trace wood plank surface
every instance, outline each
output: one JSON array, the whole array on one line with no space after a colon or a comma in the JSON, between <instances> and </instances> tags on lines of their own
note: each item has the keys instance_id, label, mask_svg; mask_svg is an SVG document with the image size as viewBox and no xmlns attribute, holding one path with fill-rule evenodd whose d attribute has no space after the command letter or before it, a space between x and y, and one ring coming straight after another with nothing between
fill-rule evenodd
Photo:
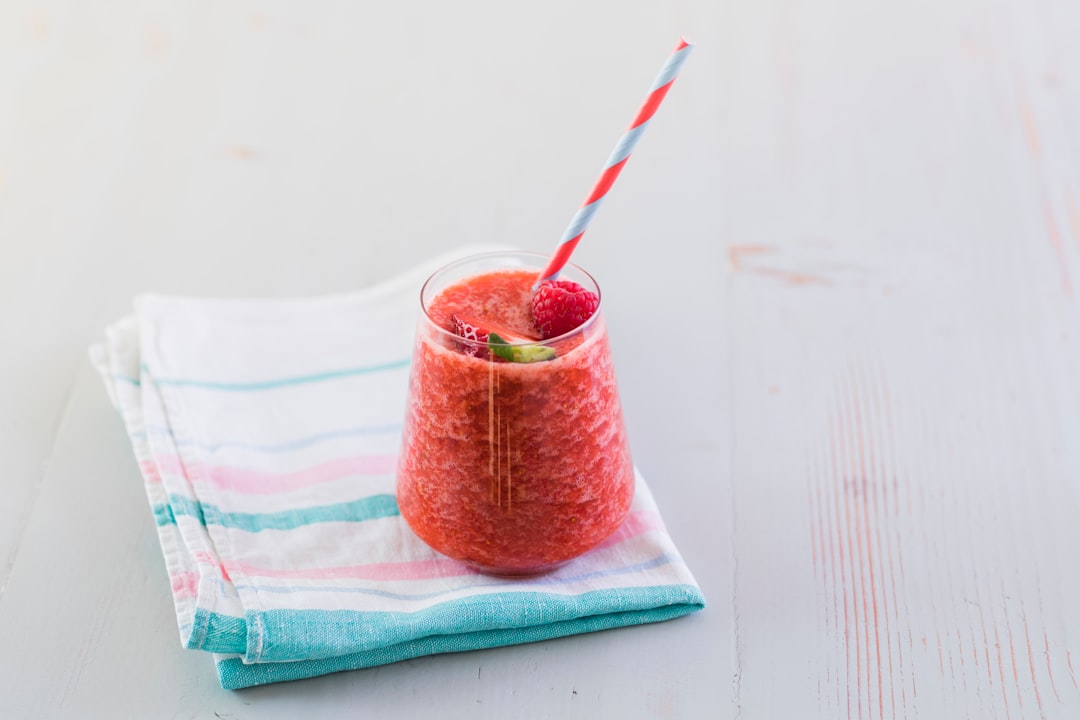
<instances>
[{"instance_id":1,"label":"wood plank surface","mask_svg":"<svg viewBox=\"0 0 1080 720\"><path fill-rule=\"evenodd\" d=\"M0 483L0 717L241 717L802 718L1080 718L1080 175L1080 5L1070 0L674 2L503 4L226 2L11 0L0 7ZM543 251L552 246L678 34L696 39L697 50L574 257L601 280L635 462L649 479L669 527L710 601L704 612L672 623L407 663L236 693L219 690L208 659L179 647L164 568L123 429L85 361L85 348L144 291L221 296L304 296L366 287L434 254L471 242L508 242Z\"/></svg>"},{"instance_id":2,"label":"wood plank surface","mask_svg":"<svg viewBox=\"0 0 1080 720\"><path fill-rule=\"evenodd\" d=\"M943 8L931 28L919 28L927 8L894 7L858 33L885 51L863 55L859 70L840 51L803 39L782 115L796 141L769 166L777 176L805 184L786 196L778 224L729 246L734 404L735 612L738 704L753 718L798 712L819 717L1072 717L1080 706L1075 666L1077 571L1078 410L1075 280L1080 234L1073 197L1077 191L1076 48L1057 33L1077 24L1063 4L998 5L992 8ZM843 45L843 26L830 17L818 28ZM816 154L817 183L797 153ZM789 24L806 34L808 14ZM836 94L841 74L850 92ZM792 695L814 703L792 704Z\"/></svg>"}]
</instances>

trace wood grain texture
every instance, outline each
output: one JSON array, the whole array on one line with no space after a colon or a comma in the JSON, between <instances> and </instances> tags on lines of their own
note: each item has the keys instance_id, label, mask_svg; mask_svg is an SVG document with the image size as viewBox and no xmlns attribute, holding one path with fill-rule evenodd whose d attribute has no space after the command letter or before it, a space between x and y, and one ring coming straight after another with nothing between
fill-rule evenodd
<instances>
[{"instance_id":1,"label":"wood grain texture","mask_svg":"<svg viewBox=\"0 0 1080 720\"><path fill-rule=\"evenodd\" d=\"M1069 0L923 0L885 5L852 0L735 2L502 4L229 2L155 3L12 0L0 6L0 326L6 343L0 369L0 717L335 717L906 718L1076 718L1080 713L1080 212L1080 6ZM85 362L85 347L143 291L234 296L316 294L364 287L447 248L481 240L551 248L675 37L684 32L699 42L693 57L575 255L602 283L632 450L710 604L704 612L671 624L419 661L237 693L218 690L207 659L179 648L163 565L121 427ZM689 347L649 341L660 333Z\"/></svg>"},{"instance_id":2,"label":"wood grain texture","mask_svg":"<svg viewBox=\"0 0 1080 720\"><path fill-rule=\"evenodd\" d=\"M1078 169L1075 79L1065 79L1080 58L1061 32L1076 12L1057 3L997 4L992 7L944 8L934 27L917 28L923 8L895 9L891 22L859 27L883 51L864 57L868 70L854 69L826 41L839 26L823 23L816 39L805 23L790 78L777 81L798 151L809 152L815 129L822 133L821 181L845 187L820 233L783 230L812 227L822 200L790 196L782 232L755 234L730 247L735 447L737 697L742 717L893 717L1066 718L1080 711L1075 668L1080 572L1069 557L1078 545L1077 384L1075 273L1078 249L1070 205ZM854 93L844 108L819 104L843 75ZM807 161L791 155L779 158L780 176L808 179ZM777 27L790 27L789 5L777 8ZM820 62L833 72L815 78L804 70ZM907 30L920 41L904 46L894 39Z\"/></svg>"}]
</instances>

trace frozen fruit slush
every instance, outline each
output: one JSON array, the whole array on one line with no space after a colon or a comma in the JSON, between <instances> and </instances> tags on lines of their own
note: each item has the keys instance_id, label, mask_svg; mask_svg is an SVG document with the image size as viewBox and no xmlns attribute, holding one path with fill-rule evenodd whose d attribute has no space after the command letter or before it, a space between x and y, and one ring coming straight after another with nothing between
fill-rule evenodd
<instances>
[{"instance_id":1,"label":"frozen fruit slush","mask_svg":"<svg viewBox=\"0 0 1080 720\"><path fill-rule=\"evenodd\" d=\"M508 575L541 573L600 544L617 528L631 506L634 478L603 316L598 310L583 325L559 337L542 341L529 311L537 271L525 269L491 270L465 275L469 266L456 269L460 279L433 277L423 291L424 312L417 334L397 491L401 513L420 538L437 550L485 572ZM518 356L492 350L493 346L455 334L455 319L468 316L510 338L525 361L511 361Z\"/></svg>"}]
</instances>

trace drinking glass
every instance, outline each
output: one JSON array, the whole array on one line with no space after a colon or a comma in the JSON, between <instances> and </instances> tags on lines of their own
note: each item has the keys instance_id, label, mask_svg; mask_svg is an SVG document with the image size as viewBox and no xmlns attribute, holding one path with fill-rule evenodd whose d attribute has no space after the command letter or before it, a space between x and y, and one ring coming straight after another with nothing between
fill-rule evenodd
<instances>
[{"instance_id":1,"label":"drinking glass","mask_svg":"<svg viewBox=\"0 0 1080 720\"><path fill-rule=\"evenodd\" d=\"M433 300L450 286L484 285L475 279L492 271L525 269L537 276L548 258L535 253L512 252L480 254L453 263L432 274L419 293L422 311L417 327L403 439L397 477L397 498L402 515L414 532L431 547L484 573L506 576L533 575L550 570L598 546L616 530L630 508L634 490L634 473L623 421L602 304L584 324L557 338L510 344L544 360L533 362L507 362L485 343L464 339L436 322L429 312ZM570 263L560 275L601 296L596 282L585 271Z\"/></svg>"}]
</instances>

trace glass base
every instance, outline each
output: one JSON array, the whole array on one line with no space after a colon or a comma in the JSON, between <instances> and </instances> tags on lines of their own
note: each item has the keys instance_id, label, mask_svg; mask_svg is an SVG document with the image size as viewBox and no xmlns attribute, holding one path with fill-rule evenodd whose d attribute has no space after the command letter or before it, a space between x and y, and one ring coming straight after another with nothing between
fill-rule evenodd
<instances>
[{"instance_id":1,"label":"glass base","mask_svg":"<svg viewBox=\"0 0 1080 720\"><path fill-rule=\"evenodd\" d=\"M530 568L513 568L489 567L473 563L466 563L469 568L479 573L494 577L510 579L524 579L538 576L546 574L556 570L568 564L571 560L567 560L556 564Z\"/></svg>"}]
</instances>

